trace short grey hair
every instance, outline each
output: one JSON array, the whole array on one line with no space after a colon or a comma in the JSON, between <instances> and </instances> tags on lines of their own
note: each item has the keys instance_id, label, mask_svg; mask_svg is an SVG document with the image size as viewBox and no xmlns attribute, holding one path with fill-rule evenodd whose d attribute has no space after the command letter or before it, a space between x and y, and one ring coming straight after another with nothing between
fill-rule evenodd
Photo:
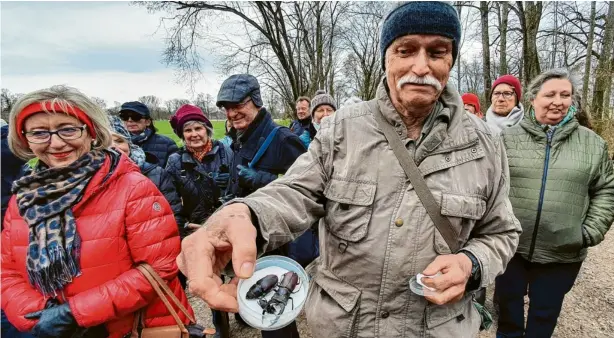
<instances>
[{"instance_id":1,"label":"short grey hair","mask_svg":"<svg viewBox=\"0 0 614 338\"><path fill-rule=\"evenodd\" d=\"M93 125L96 137L93 141L92 149L105 149L111 146L112 140L109 122L107 115L102 109L87 96L75 88L62 85L57 85L49 88L38 90L27 94L23 96L16 102L11 111L9 117L9 128L8 141L9 147L15 155L27 161L35 157L34 153L22 141L19 137L20 130L16 130L16 124L18 115L28 106L34 103L39 103L48 102L59 105L62 109L67 110L69 106L77 107L83 111L90 119ZM61 113L54 110L50 111L44 111L47 113Z\"/></svg>"},{"instance_id":2,"label":"short grey hair","mask_svg":"<svg viewBox=\"0 0 614 338\"><path fill-rule=\"evenodd\" d=\"M527 97L529 101L534 100L541 89L544 83L550 80L555 79L562 79L567 80L571 83L572 87L572 94L573 104L575 105L581 101L580 93L578 89L580 86L580 82L578 78L568 70L564 68L555 68L543 72L536 77L532 80L528 87L527 93Z\"/></svg>"}]
</instances>

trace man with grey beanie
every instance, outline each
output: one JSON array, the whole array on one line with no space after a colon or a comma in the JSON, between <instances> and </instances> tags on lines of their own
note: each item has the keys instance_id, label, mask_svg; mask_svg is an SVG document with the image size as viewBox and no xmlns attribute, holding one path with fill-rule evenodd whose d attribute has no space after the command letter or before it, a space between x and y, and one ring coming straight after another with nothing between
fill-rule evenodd
<instances>
[{"instance_id":1,"label":"man with grey beanie","mask_svg":"<svg viewBox=\"0 0 614 338\"><path fill-rule=\"evenodd\" d=\"M214 307L237 311L236 289L215 279L212 268L227 263L232 255L232 265L239 278L251 277L257 256L277 247L303 232L319 219L321 256L309 267L313 275L305 307L307 320L314 337L477 337L482 318L473 300L475 290L490 284L502 273L515 251L521 229L508 200L509 180L506 152L499 136L477 117L465 113L459 93L447 83L458 52L461 28L456 10L450 4L439 2L410 2L396 6L385 18L381 26L380 49L385 75L378 88L375 99L342 108L324 120L307 153L300 157L283 177L245 198L235 200L215 213L205 227L183 242L182 252L178 259L180 268L192 278L191 289Z\"/></svg>"}]
</instances>

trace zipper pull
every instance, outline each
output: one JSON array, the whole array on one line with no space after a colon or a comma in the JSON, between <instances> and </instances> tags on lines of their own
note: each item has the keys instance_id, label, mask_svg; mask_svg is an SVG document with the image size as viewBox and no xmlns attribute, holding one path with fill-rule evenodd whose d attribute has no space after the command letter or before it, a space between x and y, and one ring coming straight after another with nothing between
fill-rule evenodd
<instances>
[{"instance_id":1,"label":"zipper pull","mask_svg":"<svg viewBox=\"0 0 614 338\"><path fill-rule=\"evenodd\" d=\"M554 131L555 133L555 128L551 128L546 132L547 136L547 143L550 144L551 144L553 137Z\"/></svg>"}]
</instances>

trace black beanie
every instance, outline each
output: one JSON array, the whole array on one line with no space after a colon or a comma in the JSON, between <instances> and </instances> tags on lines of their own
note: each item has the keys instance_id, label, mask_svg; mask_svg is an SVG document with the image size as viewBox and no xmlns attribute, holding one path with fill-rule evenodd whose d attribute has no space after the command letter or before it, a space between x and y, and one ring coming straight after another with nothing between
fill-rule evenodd
<instances>
[{"instance_id":1,"label":"black beanie","mask_svg":"<svg viewBox=\"0 0 614 338\"><path fill-rule=\"evenodd\" d=\"M457 57L459 44L461 37L461 26L457 12L455 8L449 4L442 2L417 1L404 4L391 11L386 17L383 22L380 34L380 52L382 64L382 69L385 69L385 52L395 39L408 34L428 34L444 36L453 40L453 66Z\"/></svg>"}]
</instances>

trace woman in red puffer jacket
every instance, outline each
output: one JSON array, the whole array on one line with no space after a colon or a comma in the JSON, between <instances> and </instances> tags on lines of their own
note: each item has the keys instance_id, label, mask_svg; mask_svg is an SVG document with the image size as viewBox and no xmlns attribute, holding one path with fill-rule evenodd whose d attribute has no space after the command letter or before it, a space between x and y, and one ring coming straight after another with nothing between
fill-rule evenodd
<instances>
[{"instance_id":1,"label":"woman in red puffer jacket","mask_svg":"<svg viewBox=\"0 0 614 338\"><path fill-rule=\"evenodd\" d=\"M178 268L175 260L181 250L178 229L169 204L154 184L141 174L138 168L128 157L107 149L112 141L106 116L93 102L76 90L66 87L53 87L26 95L17 102L11 114L12 129L9 133L10 148L21 158L39 157L39 163L33 172L16 182L13 189L16 194L9 203L2 234L1 274L2 308L12 325L21 331L33 333L38 336L67 336L88 330L88 335L122 337L131 331L135 314L144 309L145 327L175 325L174 320L148 281L135 267L141 263L148 263L163 278L180 301L194 315L177 278ZM184 314L177 310L184 323L189 323Z\"/></svg>"}]
</instances>

